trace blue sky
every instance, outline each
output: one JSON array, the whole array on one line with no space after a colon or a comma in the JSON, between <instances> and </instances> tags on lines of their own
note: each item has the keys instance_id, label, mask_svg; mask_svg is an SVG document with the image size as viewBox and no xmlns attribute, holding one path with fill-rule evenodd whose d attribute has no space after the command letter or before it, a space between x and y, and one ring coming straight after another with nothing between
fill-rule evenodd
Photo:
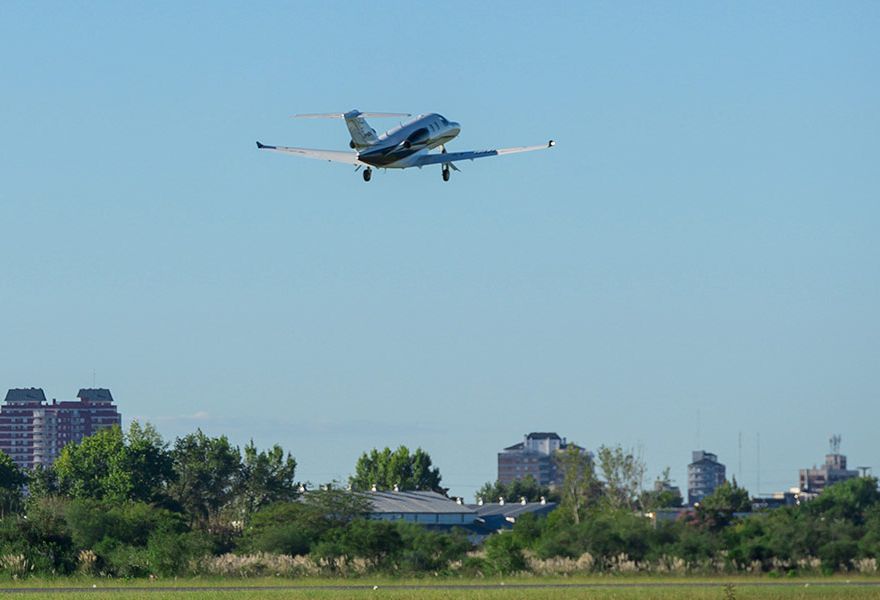
<instances>
[{"instance_id":1,"label":"blue sky","mask_svg":"<svg viewBox=\"0 0 880 600\"><path fill-rule=\"evenodd\" d=\"M496 452L531 430L553 430L588 447L617 443L642 449L652 477L667 465L683 487L691 450L705 446L754 492L761 439L761 492L795 486L798 468L822 461L830 434L840 433L852 464L880 466L876 426L880 411L880 207L880 37L880 5L873 3L387 3L3 3L0 10L0 387L41 386L50 397L68 398L93 382L111 388L125 417L150 420L169 438L198 428L242 442L280 443L298 458L300 477L316 482L346 478L359 453L374 446L420 445L430 452L453 493L468 495L496 474ZM380 173L367 185L349 167L257 152L253 141L344 150L348 137L338 121L291 121L289 114L349 110L439 112L464 125L454 150L559 141L553 151L466 163L445 185L438 169Z\"/></svg>"}]
</instances>

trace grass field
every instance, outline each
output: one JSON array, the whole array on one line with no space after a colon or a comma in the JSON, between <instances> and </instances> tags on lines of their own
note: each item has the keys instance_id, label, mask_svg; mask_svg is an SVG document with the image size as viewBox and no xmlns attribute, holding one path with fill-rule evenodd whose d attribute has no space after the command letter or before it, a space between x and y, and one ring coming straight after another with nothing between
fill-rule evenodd
<instances>
[{"instance_id":1,"label":"grass field","mask_svg":"<svg viewBox=\"0 0 880 600\"><path fill-rule=\"evenodd\" d=\"M618 600L654 598L664 600L739 600L880 599L880 586L877 580L857 579L849 583L843 579L791 581L775 581L764 579L733 578L731 585L725 580L696 579L666 580L637 578L611 580L516 580L508 582L462 581L395 581L339 580L306 582L274 579L268 580L190 580L151 582L137 581L54 580L50 581L0 582L0 597L17 597L39 600L91 597L125 600L205 600L209 599L250 600L381 600L573 600L577 599ZM284 585L307 586L296 589L278 589ZM538 588L528 587L547 583L558 587ZM189 588L185 590L167 588L175 585ZM63 587L76 587L80 591L66 591ZM584 584L584 587L571 587L572 583ZM348 589L339 589L347 585L355 586ZM237 589L217 589L232 586Z\"/></svg>"}]
</instances>

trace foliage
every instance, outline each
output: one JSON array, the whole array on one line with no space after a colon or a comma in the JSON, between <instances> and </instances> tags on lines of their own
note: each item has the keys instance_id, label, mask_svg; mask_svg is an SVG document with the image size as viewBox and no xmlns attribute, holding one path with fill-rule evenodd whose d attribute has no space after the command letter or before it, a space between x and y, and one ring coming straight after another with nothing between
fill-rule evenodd
<instances>
[{"instance_id":1,"label":"foliage","mask_svg":"<svg viewBox=\"0 0 880 600\"><path fill-rule=\"evenodd\" d=\"M599 496L599 488L593 460L590 454L585 452L574 443L569 443L565 450L558 452L555 457L559 473L562 477L561 492L561 507L575 525L579 524L584 515L586 510Z\"/></svg>"},{"instance_id":2,"label":"foliage","mask_svg":"<svg viewBox=\"0 0 880 600\"><path fill-rule=\"evenodd\" d=\"M171 461L167 448L156 430L150 425L142 426L135 420L125 435L118 426L100 430L93 435L85 438L79 443L66 445L53 466L58 488L67 495L76 498L105 500L113 502L156 502L164 497L167 484L173 475ZM47 493L54 484L44 473L40 493Z\"/></svg>"},{"instance_id":3,"label":"foliage","mask_svg":"<svg viewBox=\"0 0 880 600\"><path fill-rule=\"evenodd\" d=\"M641 467L637 456L619 447L598 450L601 482L591 456L573 445L556 456L562 479L560 508L546 516L519 515L512 531L490 535L477 553L464 531L436 531L419 524L370 520L371 493L330 486L299 494L294 483L296 462L277 445L262 452L249 442L242 455L225 437L211 438L200 431L178 439L170 449L152 427L133 424L127 433L111 428L66 448L55 467L35 469L27 475L29 497L22 504L20 495L25 476L0 455L0 488L9 492L0 521L0 571L9 576L80 574L107 577L179 576L190 574L286 575L353 574L507 574L530 570L535 574L604 573L810 573L844 571L876 574L880 548L880 495L875 478L857 478L828 487L818 498L800 505L749 514L749 494L734 481L720 486L695 509L673 522L651 521L639 508L653 508L670 500L640 490ZM370 473L384 474L383 486L403 475L412 484L441 481L427 454L387 450L367 458L361 482L374 481ZM529 479L510 486L486 485L483 493L533 498L545 490ZM668 471L654 491L669 491Z\"/></svg>"},{"instance_id":4,"label":"foliage","mask_svg":"<svg viewBox=\"0 0 880 600\"><path fill-rule=\"evenodd\" d=\"M285 456L283 449L277 444L267 451L258 451L252 440L244 448L243 461L238 475L237 492L239 509L244 520L248 520L255 512L273 503L295 499L297 493L297 487L294 481L296 461L289 453Z\"/></svg>"},{"instance_id":5,"label":"foliage","mask_svg":"<svg viewBox=\"0 0 880 600\"><path fill-rule=\"evenodd\" d=\"M27 477L8 455L0 450L0 519L11 513L16 513L20 511L22 507L22 487L27 481Z\"/></svg>"},{"instance_id":6,"label":"foliage","mask_svg":"<svg viewBox=\"0 0 880 600\"><path fill-rule=\"evenodd\" d=\"M680 508L683 504L683 499L679 489L673 486L670 474L670 468L666 467L659 478L655 481L653 490L646 491L642 493L641 504L643 509L647 511L652 511L665 508Z\"/></svg>"},{"instance_id":7,"label":"foliage","mask_svg":"<svg viewBox=\"0 0 880 600\"><path fill-rule=\"evenodd\" d=\"M232 499L239 476L241 465L241 457L237 448L232 446L225 436L214 438L206 436L200 429L194 433L177 439L171 452L171 457L175 478L169 487L169 495L188 517L190 524L205 531L211 522L217 520L221 510L227 507Z\"/></svg>"},{"instance_id":8,"label":"foliage","mask_svg":"<svg viewBox=\"0 0 880 600\"><path fill-rule=\"evenodd\" d=\"M641 508L640 502L646 466L643 459L631 451L620 446L608 447L603 445L599 449L597 454L599 468L604 481L605 489L603 500L613 510L625 509L636 510Z\"/></svg>"},{"instance_id":9,"label":"foliage","mask_svg":"<svg viewBox=\"0 0 880 600\"><path fill-rule=\"evenodd\" d=\"M122 460L124 445L123 433L117 425L102 430L91 436L85 438L78 444L70 444L66 445L53 465L61 489L65 494L75 498L91 498L117 501L126 500L131 486L130 473L126 472Z\"/></svg>"},{"instance_id":10,"label":"foliage","mask_svg":"<svg viewBox=\"0 0 880 600\"><path fill-rule=\"evenodd\" d=\"M498 534L490 537L484 544L487 565L497 574L506 574L525 571L527 564L520 539L510 534Z\"/></svg>"},{"instance_id":11,"label":"foliage","mask_svg":"<svg viewBox=\"0 0 880 600\"><path fill-rule=\"evenodd\" d=\"M368 491L374 486L378 489L389 490L396 486L401 490L413 490L432 491L445 494L447 489L440 486L441 476L438 468L432 466L432 461L429 455L419 447L412 454L406 446L401 446L393 451L387 447L380 451L375 448L368 453L363 453L356 463L355 473L349 480L352 489L356 491Z\"/></svg>"},{"instance_id":12,"label":"foliage","mask_svg":"<svg viewBox=\"0 0 880 600\"><path fill-rule=\"evenodd\" d=\"M497 502L499 498L503 498L507 501L517 501L523 497L528 502L537 502L543 498L549 501L558 502L560 498L559 492L547 486L541 486L530 473L525 477L506 484L499 481L486 483L477 491L476 497L486 502Z\"/></svg>"},{"instance_id":13,"label":"foliage","mask_svg":"<svg viewBox=\"0 0 880 600\"><path fill-rule=\"evenodd\" d=\"M697 521L704 526L716 531L728 526L731 522L735 513L749 512L751 508L750 498L747 490L738 486L735 479L732 483L725 481L715 489L713 493L703 499L697 508Z\"/></svg>"}]
</instances>

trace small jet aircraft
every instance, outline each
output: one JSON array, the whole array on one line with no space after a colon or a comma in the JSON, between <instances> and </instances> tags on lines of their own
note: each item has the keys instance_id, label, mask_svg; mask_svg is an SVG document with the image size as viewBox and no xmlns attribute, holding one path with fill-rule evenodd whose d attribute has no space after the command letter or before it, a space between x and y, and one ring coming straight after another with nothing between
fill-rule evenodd
<instances>
[{"instance_id":1,"label":"small jet aircraft","mask_svg":"<svg viewBox=\"0 0 880 600\"><path fill-rule=\"evenodd\" d=\"M380 135L366 122L365 117L410 117L410 113L379 113L354 110L344 113L308 114L293 115L297 118L343 118L352 137L349 145L353 152L266 145L256 141L259 149L355 165L357 170L364 166L363 179L367 182L371 180L373 168L396 168L400 169L438 164L442 166L442 177L445 182L449 180L451 170L459 171L454 163L459 161L547 149L556 145L553 140L539 145L477 151L447 152L445 145L459 134L461 129L459 123L453 122L436 113L419 115ZM430 152L439 147L439 152Z\"/></svg>"}]
</instances>

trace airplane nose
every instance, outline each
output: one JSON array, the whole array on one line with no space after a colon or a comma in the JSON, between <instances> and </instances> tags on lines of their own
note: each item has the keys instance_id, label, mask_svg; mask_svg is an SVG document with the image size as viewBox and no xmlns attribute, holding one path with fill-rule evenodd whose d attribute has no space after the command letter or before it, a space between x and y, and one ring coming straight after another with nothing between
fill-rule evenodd
<instances>
[{"instance_id":1,"label":"airplane nose","mask_svg":"<svg viewBox=\"0 0 880 600\"><path fill-rule=\"evenodd\" d=\"M450 122L450 126L454 135L458 135L460 132L461 128L459 123L455 122Z\"/></svg>"}]
</instances>

